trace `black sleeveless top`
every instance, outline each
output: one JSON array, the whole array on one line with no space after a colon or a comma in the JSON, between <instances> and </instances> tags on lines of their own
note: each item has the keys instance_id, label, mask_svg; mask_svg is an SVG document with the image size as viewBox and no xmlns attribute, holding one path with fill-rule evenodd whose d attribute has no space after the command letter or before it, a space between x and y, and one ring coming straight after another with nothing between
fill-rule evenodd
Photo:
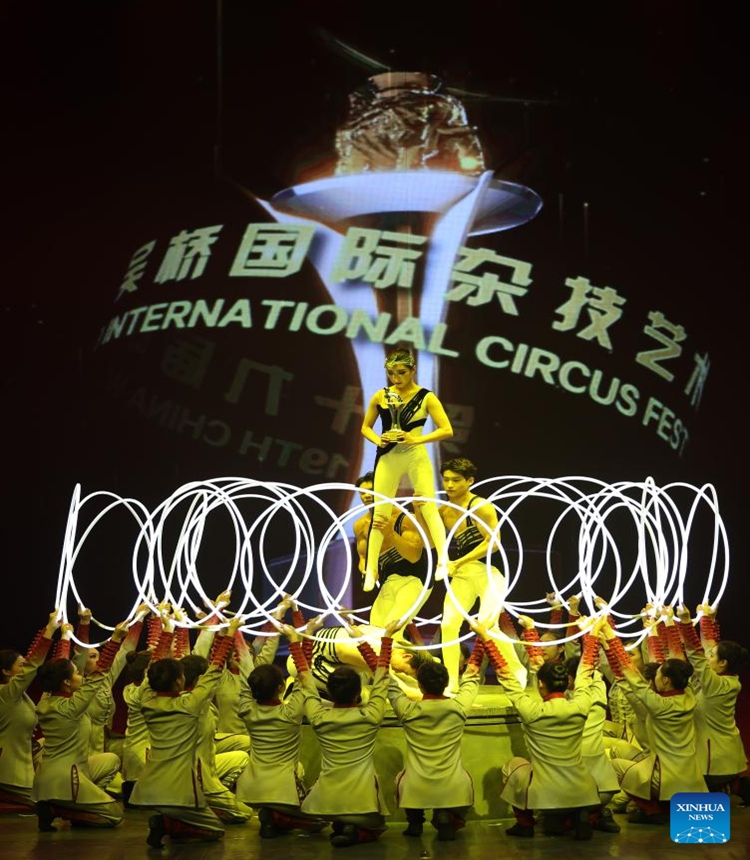
<instances>
[{"instance_id":1,"label":"black sleeveless top","mask_svg":"<svg viewBox=\"0 0 750 860\"><path fill-rule=\"evenodd\" d=\"M420 409L426 396L431 392L425 388L420 388L416 393L406 404L400 412L400 425L403 430L410 431L417 427L424 426L426 422L427 417L415 419L415 415ZM381 435L392 428L392 420L390 410L386 407L378 406L378 411L382 424ZM381 456L396 447L397 443L390 443L382 448L378 448L376 455L376 461Z\"/></svg>"},{"instance_id":2,"label":"black sleeveless top","mask_svg":"<svg viewBox=\"0 0 750 860\"><path fill-rule=\"evenodd\" d=\"M458 560L466 555L485 540L485 533L479 528L474 517L465 517L465 527L462 531L454 534L449 547L448 555L451 560ZM492 565L499 568L500 560L500 552L494 551L490 559ZM465 510L469 511L476 501L485 501L481 497L472 495ZM482 557L479 561L486 561Z\"/></svg>"},{"instance_id":3,"label":"black sleeveless top","mask_svg":"<svg viewBox=\"0 0 750 860\"><path fill-rule=\"evenodd\" d=\"M410 562L401 555L394 546L380 555L378 565L381 585L390 575L414 576L425 582L428 566L427 549L423 549L422 553L416 562ZM403 512L398 516L394 525L394 530L397 534L401 535L404 519L407 513Z\"/></svg>"}]
</instances>

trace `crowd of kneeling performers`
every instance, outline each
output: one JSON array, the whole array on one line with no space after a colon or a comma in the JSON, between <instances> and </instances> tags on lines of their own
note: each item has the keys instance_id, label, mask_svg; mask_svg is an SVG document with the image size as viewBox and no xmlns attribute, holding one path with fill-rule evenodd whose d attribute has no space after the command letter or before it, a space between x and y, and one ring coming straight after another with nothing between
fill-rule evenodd
<instances>
[{"instance_id":1,"label":"crowd of kneeling performers","mask_svg":"<svg viewBox=\"0 0 750 860\"><path fill-rule=\"evenodd\" d=\"M192 646L180 610L165 608L158 616L143 606L132 625L120 624L100 651L72 644L73 625L60 625L55 611L24 657L11 649L0 650L0 811L35 810L40 831L54 831L58 820L85 827L114 827L123 820L123 807L151 809L147 845L159 849L164 838L217 840L228 825L247 823L257 813L260 838L273 838L297 829L318 832L330 827L329 841L337 848L376 840L384 830L391 800L406 813L406 836L421 836L427 810L439 840L454 840L473 804L473 781L461 761L462 734L481 684L497 681L514 706L524 730L527 757L514 756L504 764L502 795L517 820L505 833L515 837L566 834L590 840L593 829L616 834L621 829L612 813L626 813L631 823L667 823L670 797L677 792L726 791L750 802L745 753L735 720L739 668L748 660L746 648L720 639L714 609L704 605L697 630L686 607L644 613L648 634L639 648L626 650L606 612L593 621L578 616L575 597L568 601L568 633L584 632L561 646L548 631L540 637L530 618L500 613L500 636L477 622L457 693L450 692L447 670L431 651L420 649L417 628L340 626L319 628L304 618L292 599L284 598L262 636L247 642L236 619L216 633L218 614L230 598L225 593L207 615ZM375 739L389 703L404 729L405 762L392 787L378 780L374 763ZM299 762L302 719L307 719L320 745L320 774L309 786ZM276 659L279 634L289 640L289 672L282 671ZM91 612L82 609L74 638L87 643ZM552 625L563 623L563 607L551 595ZM42 694L37 703L26 693L34 681ZM116 709L113 688L121 690L121 703Z\"/></svg>"}]
</instances>

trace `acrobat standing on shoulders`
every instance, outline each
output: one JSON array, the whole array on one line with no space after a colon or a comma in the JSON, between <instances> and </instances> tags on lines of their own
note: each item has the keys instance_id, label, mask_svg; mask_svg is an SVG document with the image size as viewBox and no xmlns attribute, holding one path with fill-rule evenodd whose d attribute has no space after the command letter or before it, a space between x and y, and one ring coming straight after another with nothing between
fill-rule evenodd
<instances>
[{"instance_id":1,"label":"acrobat standing on shoulders","mask_svg":"<svg viewBox=\"0 0 750 860\"><path fill-rule=\"evenodd\" d=\"M390 353L385 362L389 386L376 392L370 400L362 426L362 435L377 446L373 488L377 502L368 539L365 568L364 591L372 591L378 578L378 563L384 538L384 530L390 521L393 504L387 500L395 498L402 476L407 475L417 496L434 499L436 490L434 472L425 444L452 438L453 430L444 408L436 395L416 382L416 361L408 349L397 349ZM445 529L435 501L426 501L420 507L438 558L435 580L443 579L447 573ZM429 416L436 428L425 435L421 432ZM382 423L380 436L373 428L379 415Z\"/></svg>"}]
</instances>

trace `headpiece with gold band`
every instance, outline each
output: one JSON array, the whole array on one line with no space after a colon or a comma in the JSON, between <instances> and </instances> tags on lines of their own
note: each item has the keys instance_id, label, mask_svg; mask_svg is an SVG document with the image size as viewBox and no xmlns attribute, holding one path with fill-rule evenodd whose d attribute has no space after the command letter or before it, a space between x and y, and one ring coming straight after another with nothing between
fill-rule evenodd
<instances>
[{"instance_id":1,"label":"headpiece with gold band","mask_svg":"<svg viewBox=\"0 0 750 860\"><path fill-rule=\"evenodd\" d=\"M410 368L415 367L415 360L413 355L407 353L402 355L401 357L390 357L385 361L384 366L388 371L398 364L402 364Z\"/></svg>"}]
</instances>

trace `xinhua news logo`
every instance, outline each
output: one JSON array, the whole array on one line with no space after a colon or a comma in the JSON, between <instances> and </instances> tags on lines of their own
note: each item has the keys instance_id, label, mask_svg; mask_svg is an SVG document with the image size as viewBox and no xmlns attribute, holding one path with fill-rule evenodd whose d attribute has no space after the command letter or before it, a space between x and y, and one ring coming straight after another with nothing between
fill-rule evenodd
<instances>
[{"instance_id":1,"label":"xinhua news logo","mask_svg":"<svg viewBox=\"0 0 750 860\"><path fill-rule=\"evenodd\" d=\"M730 799L725 793L686 793L673 794L670 803L670 834L673 842L682 844L691 843L727 843L730 838Z\"/></svg>"}]
</instances>

